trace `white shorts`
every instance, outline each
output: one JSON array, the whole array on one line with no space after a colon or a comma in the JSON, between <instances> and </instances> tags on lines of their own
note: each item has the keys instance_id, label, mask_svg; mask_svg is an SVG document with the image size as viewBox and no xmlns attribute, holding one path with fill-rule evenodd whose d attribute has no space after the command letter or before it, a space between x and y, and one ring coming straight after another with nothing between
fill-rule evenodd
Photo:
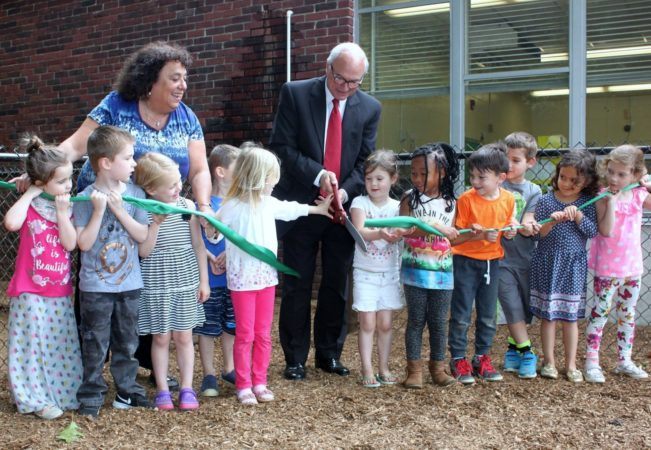
<instances>
[{"instance_id":1,"label":"white shorts","mask_svg":"<svg viewBox=\"0 0 651 450\"><path fill-rule=\"evenodd\" d=\"M405 303L400 280L400 275L398 271L389 273L381 272L371 272L361 269L353 268L353 301L352 310L360 312L372 312L384 310L398 310L403 308Z\"/></svg>"}]
</instances>

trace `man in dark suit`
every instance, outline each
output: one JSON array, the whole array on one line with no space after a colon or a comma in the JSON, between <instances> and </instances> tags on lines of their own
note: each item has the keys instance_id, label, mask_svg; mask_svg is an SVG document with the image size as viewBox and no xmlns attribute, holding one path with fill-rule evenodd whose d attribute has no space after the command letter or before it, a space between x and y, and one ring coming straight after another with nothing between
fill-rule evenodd
<instances>
[{"instance_id":1,"label":"man in dark suit","mask_svg":"<svg viewBox=\"0 0 651 450\"><path fill-rule=\"evenodd\" d=\"M319 196L333 193L332 185L336 182L342 202L347 210L352 199L362 193L364 185L363 162L374 149L381 108L380 102L358 89L368 69L368 61L362 49L354 43L344 43L333 48L327 60L325 76L312 79L287 83L282 87L279 103L273 126L270 147L281 160L281 178L272 195L280 199L312 204ZM278 222L278 237L283 240L284 263L298 271L302 277L284 276L279 323L280 339L286 362L284 377L291 380L305 379L305 367L310 345L311 304L312 284L317 253L321 245L322 273L314 322L315 364L317 368L343 376L350 372L340 361L343 339L339 339L342 329L345 310L347 278L352 262L355 242L342 225L332 222L327 217L314 215L300 218L294 222Z\"/></svg>"}]
</instances>

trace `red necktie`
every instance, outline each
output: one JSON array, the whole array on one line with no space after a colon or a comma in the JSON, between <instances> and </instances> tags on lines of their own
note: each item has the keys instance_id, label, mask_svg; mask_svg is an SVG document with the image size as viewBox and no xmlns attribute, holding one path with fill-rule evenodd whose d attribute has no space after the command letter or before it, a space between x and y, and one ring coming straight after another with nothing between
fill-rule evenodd
<instances>
[{"instance_id":1,"label":"red necktie","mask_svg":"<svg viewBox=\"0 0 651 450\"><path fill-rule=\"evenodd\" d=\"M342 148L342 121L338 106L339 106L339 99L333 99L333 108L329 117L325 149L324 164L324 168L335 173L338 181L340 184L341 146Z\"/></svg>"}]
</instances>

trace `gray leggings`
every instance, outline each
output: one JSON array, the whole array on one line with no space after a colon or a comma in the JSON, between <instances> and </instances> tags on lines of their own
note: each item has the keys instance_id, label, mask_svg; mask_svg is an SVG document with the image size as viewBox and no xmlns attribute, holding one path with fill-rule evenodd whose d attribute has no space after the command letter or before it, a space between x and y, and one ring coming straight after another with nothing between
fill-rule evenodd
<instances>
[{"instance_id":1,"label":"gray leggings","mask_svg":"<svg viewBox=\"0 0 651 450\"><path fill-rule=\"evenodd\" d=\"M444 361L446 352L448 316L451 302L452 290L445 290L425 289L404 284L404 290L407 306L408 318L405 336L406 354L407 360L421 360L422 335L426 323L429 331L430 359L434 361Z\"/></svg>"}]
</instances>

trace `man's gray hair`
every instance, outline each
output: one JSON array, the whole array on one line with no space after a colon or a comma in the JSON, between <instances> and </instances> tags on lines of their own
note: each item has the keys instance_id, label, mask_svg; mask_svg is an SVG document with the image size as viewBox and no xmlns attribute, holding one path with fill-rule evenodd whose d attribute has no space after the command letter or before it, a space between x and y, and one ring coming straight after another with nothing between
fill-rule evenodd
<instances>
[{"instance_id":1,"label":"man's gray hair","mask_svg":"<svg viewBox=\"0 0 651 450\"><path fill-rule=\"evenodd\" d=\"M366 55L364 51L358 44L350 42L347 42L339 44L332 49L327 59L327 64L333 64L336 59L343 53L347 53L356 58L364 60L364 66L365 68L364 73L368 72L369 63Z\"/></svg>"}]
</instances>

